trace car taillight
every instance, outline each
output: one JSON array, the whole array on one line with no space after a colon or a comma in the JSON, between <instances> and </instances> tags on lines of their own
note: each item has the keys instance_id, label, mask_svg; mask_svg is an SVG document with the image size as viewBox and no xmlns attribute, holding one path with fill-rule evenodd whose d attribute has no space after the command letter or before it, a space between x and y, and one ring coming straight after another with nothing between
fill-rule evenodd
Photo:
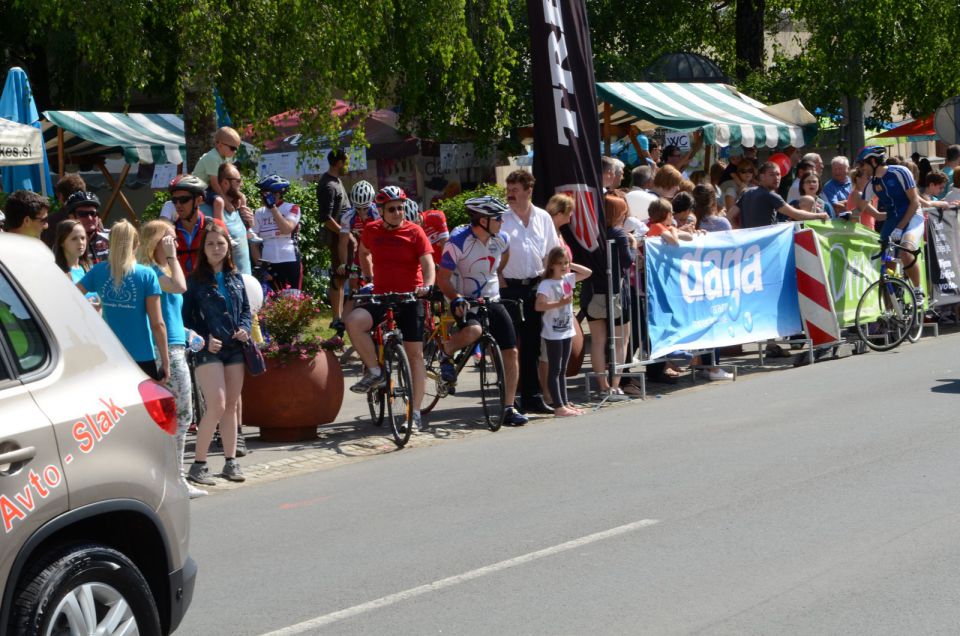
<instances>
[{"instance_id":1,"label":"car taillight","mask_svg":"<svg viewBox=\"0 0 960 636\"><path fill-rule=\"evenodd\" d=\"M171 392L162 386L151 380L144 380L138 386L139 392L148 413L161 429L171 435L175 435L178 427L175 398Z\"/></svg>"}]
</instances>

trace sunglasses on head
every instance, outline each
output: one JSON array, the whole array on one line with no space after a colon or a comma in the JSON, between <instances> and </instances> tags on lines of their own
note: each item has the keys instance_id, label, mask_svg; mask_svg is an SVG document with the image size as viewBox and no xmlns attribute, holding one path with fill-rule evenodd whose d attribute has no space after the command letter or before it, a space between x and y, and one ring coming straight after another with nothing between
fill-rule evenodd
<instances>
[{"instance_id":1,"label":"sunglasses on head","mask_svg":"<svg viewBox=\"0 0 960 636\"><path fill-rule=\"evenodd\" d=\"M178 197L171 197L171 201L175 204L183 205L191 201L193 201L195 197L191 196L180 196Z\"/></svg>"}]
</instances>

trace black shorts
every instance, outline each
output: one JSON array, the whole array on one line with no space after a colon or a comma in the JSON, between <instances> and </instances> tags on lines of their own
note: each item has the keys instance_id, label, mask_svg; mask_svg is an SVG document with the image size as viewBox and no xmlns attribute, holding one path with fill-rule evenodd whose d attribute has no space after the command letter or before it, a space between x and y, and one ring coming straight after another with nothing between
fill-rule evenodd
<instances>
[{"instance_id":1,"label":"black shorts","mask_svg":"<svg viewBox=\"0 0 960 636\"><path fill-rule=\"evenodd\" d=\"M394 313L395 320L405 342L422 342L424 330L424 306L422 302L406 303L398 305ZM372 316L374 327L382 321L387 309L387 305L364 303L362 297L358 297L356 308L365 310Z\"/></svg>"},{"instance_id":2,"label":"black shorts","mask_svg":"<svg viewBox=\"0 0 960 636\"><path fill-rule=\"evenodd\" d=\"M513 323L504 305L498 302L487 302L486 306L488 311L489 330L501 350L515 349L517 342L516 334ZM463 322L468 325L480 325L476 307L467 312Z\"/></svg>"},{"instance_id":3,"label":"black shorts","mask_svg":"<svg viewBox=\"0 0 960 636\"><path fill-rule=\"evenodd\" d=\"M277 289L282 290L289 286L291 289L301 289L302 285L302 267L299 260L290 262L276 263L265 262L265 266L272 279L270 284Z\"/></svg>"}]
</instances>

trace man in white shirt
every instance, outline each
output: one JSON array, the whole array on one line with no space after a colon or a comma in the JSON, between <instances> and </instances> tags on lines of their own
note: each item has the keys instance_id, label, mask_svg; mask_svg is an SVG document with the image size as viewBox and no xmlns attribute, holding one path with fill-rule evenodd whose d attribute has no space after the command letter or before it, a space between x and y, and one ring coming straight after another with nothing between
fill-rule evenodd
<instances>
[{"instance_id":1,"label":"man in white shirt","mask_svg":"<svg viewBox=\"0 0 960 636\"><path fill-rule=\"evenodd\" d=\"M560 245L552 219L546 211L531 204L534 176L525 170L516 170L506 178L507 202L510 209L504 216L501 231L508 235L511 256L502 272L506 284L501 290L501 298L508 301L523 301L522 311L512 302L505 303L516 328L520 349L520 375L519 390L522 410L526 412L547 413L554 412L544 403L538 379L538 365L542 314L534 310L537 287L544 269L543 260L551 249Z\"/></svg>"},{"instance_id":2,"label":"man in white shirt","mask_svg":"<svg viewBox=\"0 0 960 636\"><path fill-rule=\"evenodd\" d=\"M619 188L622 180L625 166L621 160L612 157L602 156L601 158L602 178L604 190L607 191Z\"/></svg>"}]
</instances>

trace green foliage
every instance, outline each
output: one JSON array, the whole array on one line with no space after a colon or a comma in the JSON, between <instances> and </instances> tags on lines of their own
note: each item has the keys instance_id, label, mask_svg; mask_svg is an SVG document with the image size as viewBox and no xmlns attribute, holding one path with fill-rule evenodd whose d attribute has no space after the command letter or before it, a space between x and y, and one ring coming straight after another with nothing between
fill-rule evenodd
<instances>
[{"instance_id":1,"label":"green foliage","mask_svg":"<svg viewBox=\"0 0 960 636\"><path fill-rule=\"evenodd\" d=\"M440 201L438 204L438 208L443 211L447 219L447 225L451 230L457 226L467 224L470 220L464 204L468 199L488 195L498 197L506 201L506 192L504 187L496 184L481 184L475 189L462 192L454 197Z\"/></svg>"}]
</instances>

